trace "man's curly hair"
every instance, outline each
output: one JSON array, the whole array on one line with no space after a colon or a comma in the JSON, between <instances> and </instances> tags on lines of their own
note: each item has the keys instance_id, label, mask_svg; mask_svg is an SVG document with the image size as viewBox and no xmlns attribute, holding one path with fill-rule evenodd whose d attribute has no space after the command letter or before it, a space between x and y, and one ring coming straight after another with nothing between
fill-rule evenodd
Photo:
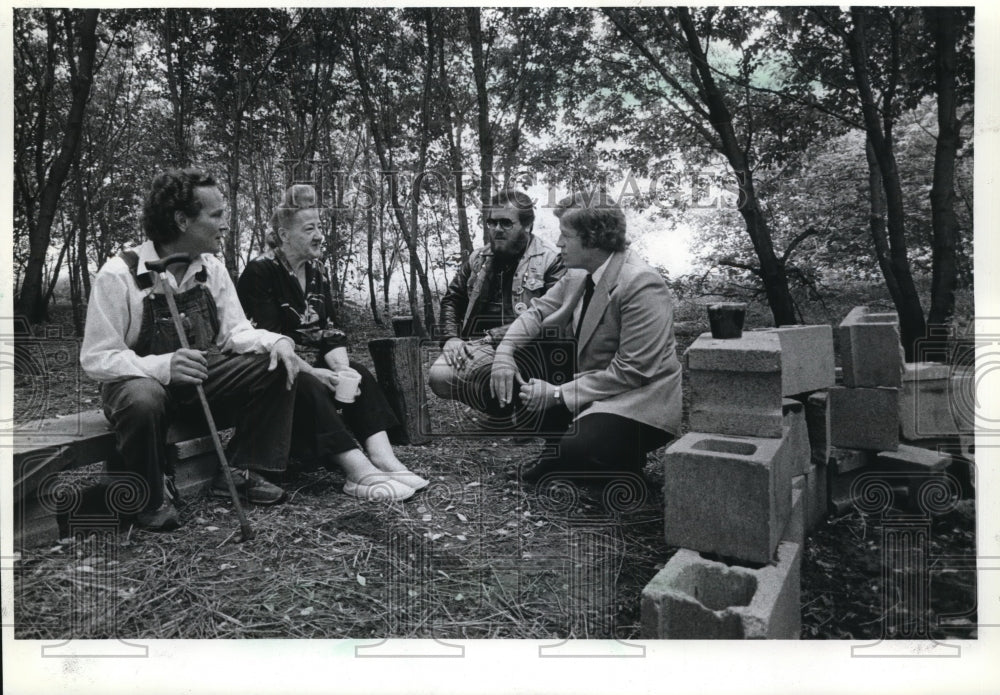
<instances>
[{"instance_id":1,"label":"man's curly hair","mask_svg":"<svg viewBox=\"0 0 1000 695\"><path fill-rule=\"evenodd\" d=\"M575 192L559 201L554 212L555 216L577 231L583 248L597 248L611 252L624 251L629 244L626 238L626 222L623 210L618 204L610 199L604 190L597 191L581 191Z\"/></svg>"},{"instance_id":2,"label":"man's curly hair","mask_svg":"<svg viewBox=\"0 0 1000 695\"><path fill-rule=\"evenodd\" d=\"M175 220L175 212L180 211L189 217L195 217L200 213L202 206L201 201L195 194L195 189L203 187L214 187L218 185L214 177L197 168L166 170L155 177L144 203L141 221L142 227L148 239L158 243L171 243L181 235Z\"/></svg>"}]
</instances>

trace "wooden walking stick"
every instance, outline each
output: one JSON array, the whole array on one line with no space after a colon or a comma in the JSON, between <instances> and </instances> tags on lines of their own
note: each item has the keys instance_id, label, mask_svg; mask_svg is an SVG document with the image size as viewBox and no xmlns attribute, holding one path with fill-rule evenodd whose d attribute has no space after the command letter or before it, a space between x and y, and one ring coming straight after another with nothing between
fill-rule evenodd
<instances>
[{"instance_id":1,"label":"wooden walking stick","mask_svg":"<svg viewBox=\"0 0 1000 695\"><path fill-rule=\"evenodd\" d=\"M239 519L241 534L240 542L251 540L254 535L240 501L232 476L203 387L200 383L195 386L223 474ZM146 268L159 274L160 283L182 348L189 349L189 344L177 308L172 287L166 277L167 267L177 263L191 263L190 255L186 253L177 253L156 261L146 261Z\"/></svg>"}]
</instances>

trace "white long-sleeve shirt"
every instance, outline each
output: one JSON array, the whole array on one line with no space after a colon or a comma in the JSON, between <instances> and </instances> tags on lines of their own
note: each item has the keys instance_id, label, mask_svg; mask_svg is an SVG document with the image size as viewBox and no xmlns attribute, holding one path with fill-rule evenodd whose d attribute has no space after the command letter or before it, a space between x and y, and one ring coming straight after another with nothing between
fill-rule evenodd
<instances>
[{"instance_id":1,"label":"white long-sleeve shirt","mask_svg":"<svg viewBox=\"0 0 1000 695\"><path fill-rule=\"evenodd\" d=\"M143 303L147 295L160 289L158 273L150 273L155 280L152 288L139 290L125 261L117 256L107 262L97 274L91 292L80 359L83 370L93 379L104 382L133 377L153 377L166 386L170 381L170 364L172 353L139 357L133 349L138 339L142 321ZM208 276L204 284L216 303L220 325L216 343L222 352L243 353L267 353L278 340L290 338L272 332L253 328L246 317L229 274L220 260L208 253L193 259L179 285L171 272L165 275L176 293L184 292L197 284L195 277L203 268ZM139 255L137 274L147 273L146 262L160 259L153 242L147 241L133 250Z\"/></svg>"}]
</instances>

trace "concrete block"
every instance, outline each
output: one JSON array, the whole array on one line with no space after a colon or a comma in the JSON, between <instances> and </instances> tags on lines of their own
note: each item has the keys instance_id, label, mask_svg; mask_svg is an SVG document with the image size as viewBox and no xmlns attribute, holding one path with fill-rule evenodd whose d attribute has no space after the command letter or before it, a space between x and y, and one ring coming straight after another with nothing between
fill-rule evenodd
<instances>
[{"instance_id":1,"label":"concrete block","mask_svg":"<svg viewBox=\"0 0 1000 695\"><path fill-rule=\"evenodd\" d=\"M789 518L781 537L781 541L803 545L806 537L806 512L807 498L806 491L807 483L805 475L799 475L792 478L791 501L791 508Z\"/></svg>"},{"instance_id":2,"label":"concrete block","mask_svg":"<svg viewBox=\"0 0 1000 695\"><path fill-rule=\"evenodd\" d=\"M974 369L955 369L949 381L949 387L950 391L948 399L956 426L960 433L973 434L976 429L976 414L977 386Z\"/></svg>"},{"instance_id":3,"label":"concrete block","mask_svg":"<svg viewBox=\"0 0 1000 695\"><path fill-rule=\"evenodd\" d=\"M857 504L857 496L863 496L871 492L868 481L874 477L879 478L876 471L870 468L853 470L849 473L835 474L831 472L828 476L828 507L831 514L840 515L851 512L857 507L868 506ZM905 476L887 474L882 481L888 488L892 498L890 505L896 508L904 508L908 506L911 500L911 486ZM866 476L866 480L856 486L855 482L862 476ZM880 483L878 487L884 489ZM882 495L881 490L876 493Z\"/></svg>"},{"instance_id":4,"label":"concrete block","mask_svg":"<svg viewBox=\"0 0 1000 695\"><path fill-rule=\"evenodd\" d=\"M809 441L811 450L811 458L813 463L825 465L830 457L830 426L828 396L826 391L820 391L810 395L806 401L805 408L805 415Z\"/></svg>"},{"instance_id":5,"label":"concrete block","mask_svg":"<svg viewBox=\"0 0 1000 695\"><path fill-rule=\"evenodd\" d=\"M910 441L957 434L958 429L950 400L951 396L951 366L939 363L921 362L905 364L899 402L899 413L902 437Z\"/></svg>"},{"instance_id":6,"label":"concrete block","mask_svg":"<svg viewBox=\"0 0 1000 695\"><path fill-rule=\"evenodd\" d=\"M748 438L691 432L672 444L664 454L665 540L668 545L712 553L750 563L769 563L790 515L791 493L791 476L788 439Z\"/></svg>"},{"instance_id":7,"label":"concrete block","mask_svg":"<svg viewBox=\"0 0 1000 695\"><path fill-rule=\"evenodd\" d=\"M792 475L804 474L809 468L811 461L811 450L805 414L805 407L801 402L790 399L783 399L783 426L788 431L789 443L789 453Z\"/></svg>"},{"instance_id":8,"label":"concrete block","mask_svg":"<svg viewBox=\"0 0 1000 695\"><path fill-rule=\"evenodd\" d=\"M642 639L799 639L801 626L800 593L801 561L801 545L782 541L777 550L777 563L754 569L709 560L688 549L680 549L644 589L641 600Z\"/></svg>"},{"instance_id":9,"label":"concrete block","mask_svg":"<svg viewBox=\"0 0 1000 695\"><path fill-rule=\"evenodd\" d=\"M777 334L769 331L750 331L744 333L740 339L713 339L710 333L703 333L691 344L685 353L689 370L735 372L756 372L773 373L781 371L781 343Z\"/></svg>"},{"instance_id":10,"label":"concrete block","mask_svg":"<svg viewBox=\"0 0 1000 695\"><path fill-rule=\"evenodd\" d=\"M852 485L855 479L865 471L858 470L839 474L832 465L828 469L828 510L837 516L846 513L854 509L854 499L852 493Z\"/></svg>"},{"instance_id":11,"label":"concrete block","mask_svg":"<svg viewBox=\"0 0 1000 695\"><path fill-rule=\"evenodd\" d=\"M827 478L828 474L827 466L819 464L812 464L809 471L806 475L806 500L805 511L806 515L805 528L807 534L815 530L826 519L828 512Z\"/></svg>"},{"instance_id":12,"label":"concrete block","mask_svg":"<svg viewBox=\"0 0 1000 695\"><path fill-rule=\"evenodd\" d=\"M687 382L690 394L689 424L692 431L761 437L780 437L782 424L781 403L781 363L780 342L776 334L765 332L747 332L739 339L714 339L707 333L700 336L685 353L689 369Z\"/></svg>"},{"instance_id":13,"label":"concrete block","mask_svg":"<svg viewBox=\"0 0 1000 695\"><path fill-rule=\"evenodd\" d=\"M848 473L863 468L870 466L875 460L875 452L865 450L838 448L840 447L831 447L828 462L831 472L835 475Z\"/></svg>"},{"instance_id":14,"label":"concrete block","mask_svg":"<svg viewBox=\"0 0 1000 695\"><path fill-rule=\"evenodd\" d=\"M188 458L175 464L175 475L174 480L178 493L185 502L199 497L207 493L215 474L219 469L218 457L213 453L200 455L192 458Z\"/></svg>"},{"instance_id":15,"label":"concrete block","mask_svg":"<svg viewBox=\"0 0 1000 695\"><path fill-rule=\"evenodd\" d=\"M811 326L785 326L774 328L762 329L773 333L779 337L781 353L782 393L787 396L825 389L835 384L835 373L833 335L833 328L828 325L813 325Z\"/></svg>"},{"instance_id":16,"label":"concrete block","mask_svg":"<svg viewBox=\"0 0 1000 695\"><path fill-rule=\"evenodd\" d=\"M960 452L962 456L972 462L975 461L975 433L960 433L959 438Z\"/></svg>"},{"instance_id":17,"label":"concrete block","mask_svg":"<svg viewBox=\"0 0 1000 695\"><path fill-rule=\"evenodd\" d=\"M690 428L694 431L752 437L781 437L782 426L780 373L746 372L714 372L689 370L687 384L691 396L689 418Z\"/></svg>"},{"instance_id":18,"label":"concrete block","mask_svg":"<svg viewBox=\"0 0 1000 695\"><path fill-rule=\"evenodd\" d=\"M940 495L949 488L944 476L955 459L949 454L918 447L901 444L896 451L878 452L876 466L878 471L885 473L887 482L897 485L905 485L909 510L933 515L941 502ZM932 487L924 488L928 483ZM960 494L960 490L955 491Z\"/></svg>"},{"instance_id":19,"label":"concrete block","mask_svg":"<svg viewBox=\"0 0 1000 695\"><path fill-rule=\"evenodd\" d=\"M896 450L877 452L877 465L879 470L894 471L915 471L924 473L939 472L945 471L954 459L948 454L904 444L900 444Z\"/></svg>"},{"instance_id":20,"label":"concrete block","mask_svg":"<svg viewBox=\"0 0 1000 695\"><path fill-rule=\"evenodd\" d=\"M17 504L14 508L14 526L13 547L14 551L22 553L40 545L53 543L63 537L63 531L60 527L57 513L51 510L51 505L44 505L34 502L25 505Z\"/></svg>"},{"instance_id":21,"label":"concrete block","mask_svg":"<svg viewBox=\"0 0 1000 695\"><path fill-rule=\"evenodd\" d=\"M861 387L868 388L881 386L898 388L901 384L904 357L900 337L898 317L895 313L874 313L868 307L860 306L852 309L839 326L838 331L844 385L853 388Z\"/></svg>"},{"instance_id":22,"label":"concrete block","mask_svg":"<svg viewBox=\"0 0 1000 695\"><path fill-rule=\"evenodd\" d=\"M847 448L879 450L895 450L899 441L899 388L851 388L835 387L828 390L828 400L830 411L831 445Z\"/></svg>"}]
</instances>

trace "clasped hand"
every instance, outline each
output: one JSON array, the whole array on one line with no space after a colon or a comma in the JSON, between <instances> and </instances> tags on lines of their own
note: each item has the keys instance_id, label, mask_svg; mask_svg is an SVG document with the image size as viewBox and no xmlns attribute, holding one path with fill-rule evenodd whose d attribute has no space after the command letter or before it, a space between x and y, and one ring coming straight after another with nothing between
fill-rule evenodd
<instances>
[{"instance_id":1,"label":"clasped hand","mask_svg":"<svg viewBox=\"0 0 1000 695\"><path fill-rule=\"evenodd\" d=\"M549 408L555 401L554 390L555 392L555 386L541 379L532 378L526 383L521 383L519 395L522 403L528 412L537 412Z\"/></svg>"},{"instance_id":2,"label":"clasped hand","mask_svg":"<svg viewBox=\"0 0 1000 695\"><path fill-rule=\"evenodd\" d=\"M179 384L200 384L208 377L207 364L207 359L204 351L188 348L180 348L172 354L170 362L170 383ZM300 369L299 361L294 350L294 343L289 339L282 339L275 342L270 351L270 359L267 371L272 371L276 368L279 361L284 365L286 373L286 388L290 390Z\"/></svg>"}]
</instances>

